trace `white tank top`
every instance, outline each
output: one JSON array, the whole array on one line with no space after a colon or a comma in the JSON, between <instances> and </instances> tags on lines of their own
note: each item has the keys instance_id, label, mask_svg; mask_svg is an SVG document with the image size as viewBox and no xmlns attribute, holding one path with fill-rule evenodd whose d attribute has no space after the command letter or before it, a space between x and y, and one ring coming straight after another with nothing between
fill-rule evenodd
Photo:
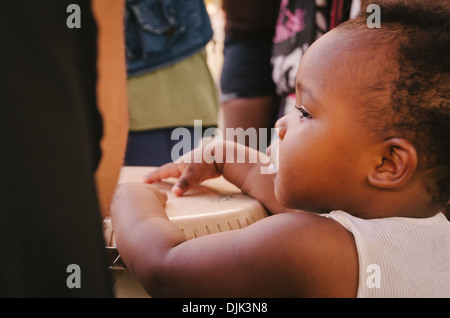
<instances>
[{"instance_id":1,"label":"white tank top","mask_svg":"<svg viewBox=\"0 0 450 318\"><path fill-rule=\"evenodd\" d=\"M323 216L331 218L338 222L354 235L359 258L359 283L357 297L374 297L389 298L400 297L404 298L421 297L427 298L434 297L450 297L450 223L441 212L431 218L411 218L397 217L374 219L361 219L342 211L334 211Z\"/></svg>"}]
</instances>

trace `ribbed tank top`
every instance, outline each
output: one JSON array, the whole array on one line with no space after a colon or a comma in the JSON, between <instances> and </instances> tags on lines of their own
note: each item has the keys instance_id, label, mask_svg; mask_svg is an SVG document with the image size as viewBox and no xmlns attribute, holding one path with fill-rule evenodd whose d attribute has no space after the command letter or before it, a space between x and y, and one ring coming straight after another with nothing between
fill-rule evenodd
<instances>
[{"instance_id":1,"label":"ribbed tank top","mask_svg":"<svg viewBox=\"0 0 450 318\"><path fill-rule=\"evenodd\" d=\"M415 218L395 217L375 219L361 219L342 211L334 211L324 216L334 219L354 235L358 253L359 267L359 283L357 297L363 298L370 297L391 298L400 297L405 298L422 297L426 298L435 297L450 297L450 223L441 212L430 218Z\"/></svg>"}]
</instances>

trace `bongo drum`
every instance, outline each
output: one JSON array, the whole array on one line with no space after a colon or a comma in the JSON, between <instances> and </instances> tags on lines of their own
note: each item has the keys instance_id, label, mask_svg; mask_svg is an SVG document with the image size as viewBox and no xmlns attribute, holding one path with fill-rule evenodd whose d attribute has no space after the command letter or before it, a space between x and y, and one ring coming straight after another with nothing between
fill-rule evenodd
<instances>
[{"instance_id":1,"label":"bongo drum","mask_svg":"<svg viewBox=\"0 0 450 318\"><path fill-rule=\"evenodd\" d=\"M175 196L170 190L177 180L172 178L152 184L168 194L168 199L166 205L166 211L170 221L179 227L189 240L200 236L242 228L251 224L267 216L265 209L258 201L242 193L238 188L221 177L213 179L207 180L189 190L181 197ZM108 217L103 224L107 251L111 258L111 265L110 270L115 280L115 291L117 297L149 297L130 274L122 263L115 247L114 231ZM142 178L155 167L123 167L119 179L119 183L128 182L142 182Z\"/></svg>"}]
</instances>

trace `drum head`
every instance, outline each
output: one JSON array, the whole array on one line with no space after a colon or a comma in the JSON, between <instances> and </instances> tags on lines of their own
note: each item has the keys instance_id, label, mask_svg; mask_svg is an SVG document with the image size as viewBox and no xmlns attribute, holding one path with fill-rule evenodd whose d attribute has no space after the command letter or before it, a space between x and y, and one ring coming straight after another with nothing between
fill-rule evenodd
<instances>
[{"instance_id":1,"label":"drum head","mask_svg":"<svg viewBox=\"0 0 450 318\"><path fill-rule=\"evenodd\" d=\"M184 233L188 239L213 233L237 229L247 226L267 216L266 212L262 205L256 200L242 193L239 188L227 181L223 177L207 180L201 184L187 191L183 196L179 197L175 196L170 190L177 180L172 178L152 184L169 195L166 205L166 211L169 219L177 225ZM119 183L128 182L142 182L143 177L155 168L151 167L123 167L119 179ZM113 231L109 219L105 219L105 236L108 245L115 246Z\"/></svg>"}]
</instances>

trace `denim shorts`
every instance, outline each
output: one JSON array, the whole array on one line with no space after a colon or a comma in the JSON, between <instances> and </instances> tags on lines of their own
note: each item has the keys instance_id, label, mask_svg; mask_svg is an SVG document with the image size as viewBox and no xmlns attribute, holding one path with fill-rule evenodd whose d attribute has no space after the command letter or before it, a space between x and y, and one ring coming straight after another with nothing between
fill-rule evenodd
<instances>
[{"instance_id":1,"label":"denim shorts","mask_svg":"<svg viewBox=\"0 0 450 318\"><path fill-rule=\"evenodd\" d=\"M272 67L271 63L272 47L272 42L270 38L256 38L245 38L241 39L231 38L226 38L224 44L224 62L220 80L221 96L221 102L225 102L235 98L246 98L268 96L275 94L275 86L272 77Z\"/></svg>"}]
</instances>

